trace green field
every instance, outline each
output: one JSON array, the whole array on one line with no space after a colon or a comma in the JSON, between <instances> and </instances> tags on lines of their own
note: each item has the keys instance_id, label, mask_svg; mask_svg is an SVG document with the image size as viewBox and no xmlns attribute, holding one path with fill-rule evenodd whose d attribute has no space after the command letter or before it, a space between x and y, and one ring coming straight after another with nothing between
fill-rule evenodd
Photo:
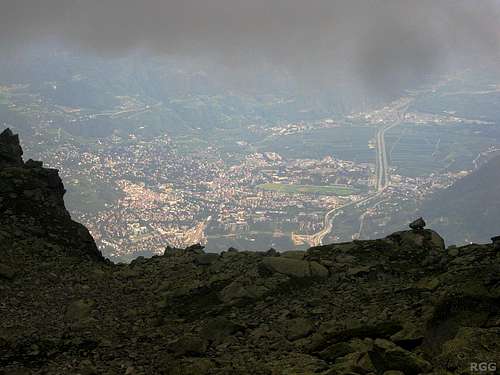
<instances>
[{"instance_id":1,"label":"green field","mask_svg":"<svg viewBox=\"0 0 500 375\"><path fill-rule=\"evenodd\" d=\"M451 124L447 125L436 125L404 124L387 132L386 143L391 166L396 168L397 174L410 177L427 176L432 173L441 173L448 171L456 172L472 168L472 161L480 152L497 143L500 135L500 129L496 126Z\"/></svg>"},{"instance_id":2,"label":"green field","mask_svg":"<svg viewBox=\"0 0 500 375\"><path fill-rule=\"evenodd\" d=\"M121 196L121 192L111 184L104 184L92 181L84 177L79 177L78 181L74 180L68 180L64 182L67 189L66 204L69 210L75 212L84 212L89 214L93 214L103 209L106 204L114 204Z\"/></svg>"},{"instance_id":3,"label":"green field","mask_svg":"<svg viewBox=\"0 0 500 375\"><path fill-rule=\"evenodd\" d=\"M340 185L323 186L303 185L280 184L276 183L270 183L266 184L259 185L256 187L268 191L272 191L293 194L299 193L302 194L315 194L330 195L347 196L353 194L357 192L357 190L346 186Z\"/></svg>"},{"instance_id":4,"label":"green field","mask_svg":"<svg viewBox=\"0 0 500 375\"><path fill-rule=\"evenodd\" d=\"M376 155L375 150L368 148L369 141L375 137L376 131L376 127L362 126L346 126L336 128L326 129L316 129L304 133L275 137L268 137L261 141L255 144L257 152L265 152L271 150L279 154L285 158L322 159L327 156L332 156L339 159L346 160L351 160L357 162L374 162Z\"/></svg>"},{"instance_id":5,"label":"green field","mask_svg":"<svg viewBox=\"0 0 500 375\"><path fill-rule=\"evenodd\" d=\"M5 105L11 104L10 103L9 99L7 95L1 92L0 93L0 104Z\"/></svg>"}]
</instances>

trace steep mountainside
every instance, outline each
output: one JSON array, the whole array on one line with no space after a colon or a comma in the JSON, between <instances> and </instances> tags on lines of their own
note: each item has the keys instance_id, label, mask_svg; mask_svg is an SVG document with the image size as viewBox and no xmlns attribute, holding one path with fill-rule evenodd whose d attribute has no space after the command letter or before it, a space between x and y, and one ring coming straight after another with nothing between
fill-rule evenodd
<instances>
[{"instance_id":1,"label":"steep mountainside","mask_svg":"<svg viewBox=\"0 0 500 375\"><path fill-rule=\"evenodd\" d=\"M417 227L374 241L358 241L312 248L305 252L277 253L273 250L259 253L231 250L216 254L204 253L199 245L182 250L167 248L164 255L149 259L139 258L129 265L113 264L102 258L87 230L70 219L62 200L64 189L56 171L43 168L39 162L23 162L17 137L6 131L0 137L0 374L393 374L442 374L471 372L471 363L487 363L492 374L495 362L500 364L500 250L494 244L445 248L442 238L435 232Z\"/></svg>"},{"instance_id":2,"label":"steep mountainside","mask_svg":"<svg viewBox=\"0 0 500 375\"><path fill-rule=\"evenodd\" d=\"M423 204L420 211L427 217L434 228L446 236L447 240L452 243L463 243L464 239L470 242L478 242L490 237L500 231L498 224L498 214L500 210L500 156L497 156L480 168L469 175L459 180L449 188L437 193Z\"/></svg>"}]
</instances>

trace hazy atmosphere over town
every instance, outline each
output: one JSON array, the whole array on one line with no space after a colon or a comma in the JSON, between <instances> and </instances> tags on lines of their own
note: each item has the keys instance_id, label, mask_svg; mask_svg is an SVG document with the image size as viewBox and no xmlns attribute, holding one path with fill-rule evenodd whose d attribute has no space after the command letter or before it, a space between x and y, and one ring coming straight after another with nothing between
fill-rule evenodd
<instances>
[{"instance_id":1,"label":"hazy atmosphere over town","mask_svg":"<svg viewBox=\"0 0 500 375\"><path fill-rule=\"evenodd\" d=\"M0 19L0 122L21 135L26 155L60 171L67 188L66 203L73 217L87 226L104 254L112 259L128 261L139 255L161 254L167 245L181 247L201 242L212 252L232 247L248 249L302 249L324 243L373 238L388 233L403 221L422 214L453 244L488 240L496 227L486 212L478 218L474 210L492 205L469 189L454 194L454 184L467 178L497 156L500 148L499 11L498 2L381 0L369 1L228 1L73 1L51 0L40 3L22 0L3 4Z\"/></svg>"}]
</instances>

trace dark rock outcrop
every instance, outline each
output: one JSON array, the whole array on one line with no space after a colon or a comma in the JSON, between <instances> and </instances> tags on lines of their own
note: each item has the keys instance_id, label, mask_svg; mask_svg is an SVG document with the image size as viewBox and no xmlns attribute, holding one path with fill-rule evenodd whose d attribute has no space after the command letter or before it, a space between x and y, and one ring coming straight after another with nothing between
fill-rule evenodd
<instances>
[{"instance_id":1,"label":"dark rock outcrop","mask_svg":"<svg viewBox=\"0 0 500 375\"><path fill-rule=\"evenodd\" d=\"M104 262L87 232L69 218L62 201L64 190L56 171L43 168L41 164L2 156L0 174L0 374L355 374L470 374L470 362L500 363L500 253L490 244L446 248L443 240L435 231L422 229L398 232L380 240L343 243L311 248L303 253L251 252L231 250L220 254L206 254L199 245L184 249L168 248L163 255L149 259L139 258L129 265ZM18 151L8 133L9 149Z\"/></svg>"},{"instance_id":2,"label":"dark rock outcrop","mask_svg":"<svg viewBox=\"0 0 500 375\"><path fill-rule=\"evenodd\" d=\"M19 138L8 129L0 135L0 240L6 245L10 242L31 236L45 239L50 238L51 244L59 246L68 252L98 260L103 260L102 255L98 250L92 237L84 226L73 221L65 207L63 197L66 191L56 169L43 168L43 163L30 160L24 163L22 159L22 150L19 143Z\"/></svg>"},{"instance_id":3,"label":"dark rock outcrop","mask_svg":"<svg viewBox=\"0 0 500 375\"><path fill-rule=\"evenodd\" d=\"M19 139L18 135L14 135L10 129L7 129L0 134L0 168L7 166L20 166L23 164L22 157L23 152L20 146Z\"/></svg>"},{"instance_id":4,"label":"dark rock outcrop","mask_svg":"<svg viewBox=\"0 0 500 375\"><path fill-rule=\"evenodd\" d=\"M500 250L500 236L496 236L491 238L493 245L496 250Z\"/></svg>"},{"instance_id":5,"label":"dark rock outcrop","mask_svg":"<svg viewBox=\"0 0 500 375\"><path fill-rule=\"evenodd\" d=\"M421 217L409 224L409 226L412 230L419 231L423 230L425 228L426 224L426 223L422 217Z\"/></svg>"}]
</instances>

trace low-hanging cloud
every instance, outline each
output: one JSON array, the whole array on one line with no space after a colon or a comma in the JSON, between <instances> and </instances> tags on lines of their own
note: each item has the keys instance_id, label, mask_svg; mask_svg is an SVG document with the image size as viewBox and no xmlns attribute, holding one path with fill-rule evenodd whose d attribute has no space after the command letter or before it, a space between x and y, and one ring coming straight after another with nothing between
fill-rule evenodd
<instances>
[{"instance_id":1,"label":"low-hanging cloud","mask_svg":"<svg viewBox=\"0 0 500 375\"><path fill-rule=\"evenodd\" d=\"M327 84L348 78L358 81L368 89L381 91L404 87L421 80L430 73L439 72L450 66L483 62L497 59L500 49L500 17L498 0L230 0L1 0L0 19L0 45L17 47L46 38L61 40L71 45L101 54L124 54L133 49L147 49L155 53L210 58L235 66L251 65L258 61L264 61L283 66L305 81Z\"/></svg>"}]
</instances>

